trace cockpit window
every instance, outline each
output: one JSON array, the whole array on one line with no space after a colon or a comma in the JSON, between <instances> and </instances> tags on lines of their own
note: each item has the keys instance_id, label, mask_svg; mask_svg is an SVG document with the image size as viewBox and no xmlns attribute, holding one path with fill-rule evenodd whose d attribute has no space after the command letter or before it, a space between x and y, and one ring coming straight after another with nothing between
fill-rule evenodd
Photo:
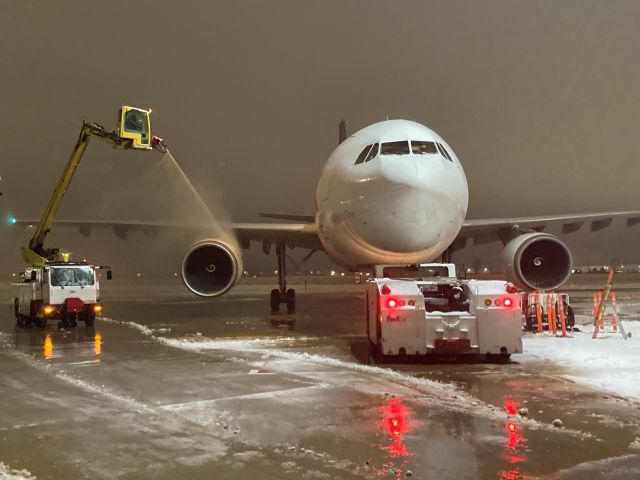
<instances>
[{"instance_id":1,"label":"cockpit window","mask_svg":"<svg viewBox=\"0 0 640 480\"><path fill-rule=\"evenodd\" d=\"M368 162L374 158L378 155L379 145L377 142L376 144L374 144L366 158L365 162Z\"/></svg>"},{"instance_id":2,"label":"cockpit window","mask_svg":"<svg viewBox=\"0 0 640 480\"><path fill-rule=\"evenodd\" d=\"M425 155L426 154L437 154L438 151L434 142L424 141L413 141L412 139L411 143L412 153L415 154Z\"/></svg>"},{"instance_id":3,"label":"cockpit window","mask_svg":"<svg viewBox=\"0 0 640 480\"><path fill-rule=\"evenodd\" d=\"M408 141L399 141L397 142L387 142L381 144L381 155L406 155L410 153Z\"/></svg>"},{"instance_id":4,"label":"cockpit window","mask_svg":"<svg viewBox=\"0 0 640 480\"><path fill-rule=\"evenodd\" d=\"M359 164L363 163L367 157L367 155L369 152L372 146L371 145L367 145L359 155L355 163L356 165Z\"/></svg>"},{"instance_id":5,"label":"cockpit window","mask_svg":"<svg viewBox=\"0 0 640 480\"><path fill-rule=\"evenodd\" d=\"M438 148L443 156L449 160L449 161L453 162L453 161L446 149L439 143L437 144Z\"/></svg>"}]
</instances>

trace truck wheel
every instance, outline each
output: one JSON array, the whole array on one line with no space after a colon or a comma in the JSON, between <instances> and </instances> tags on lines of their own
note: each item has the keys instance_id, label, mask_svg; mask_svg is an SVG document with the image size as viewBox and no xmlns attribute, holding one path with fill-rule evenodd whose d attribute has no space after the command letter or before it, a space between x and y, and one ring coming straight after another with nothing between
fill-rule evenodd
<instances>
[{"instance_id":1,"label":"truck wheel","mask_svg":"<svg viewBox=\"0 0 640 480\"><path fill-rule=\"evenodd\" d=\"M30 322L34 325L39 328L45 328L47 325L47 319L45 318L40 318L35 316L31 316L30 318Z\"/></svg>"},{"instance_id":2,"label":"truck wheel","mask_svg":"<svg viewBox=\"0 0 640 480\"><path fill-rule=\"evenodd\" d=\"M16 320L16 324L19 326L26 326L24 317L19 313L19 303L17 298L15 299L14 300L14 312Z\"/></svg>"},{"instance_id":3,"label":"truck wheel","mask_svg":"<svg viewBox=\"0 0 640 480\"><path fill-rule=\"evenodd\" d=\"M84 318L85 325L86 327L90 327L94 326L95 320L95 316L90 314L87 314Z\"/></svg>"},{"instance_id":4,"label":"truck wheel","mask_svg":"<svg viewBox=\"0 0 640 480\"><path fill-rule=\"evenodd\" d=\"M30 305L30 314L28 318L29 322L39 328L45 328L47 324L47 319L43 317L38 317L37 314L41 307L42 301L38 300L36 301L32 301Z\"/></svg>"}]
</instances>

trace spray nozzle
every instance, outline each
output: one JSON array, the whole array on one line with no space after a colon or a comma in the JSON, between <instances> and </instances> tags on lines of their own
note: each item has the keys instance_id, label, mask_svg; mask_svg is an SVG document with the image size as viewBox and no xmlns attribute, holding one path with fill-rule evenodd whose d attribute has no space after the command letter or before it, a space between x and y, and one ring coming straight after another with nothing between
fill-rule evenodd
<instances>
[{"instance_id":1,"label":"spray nozzle","mask_svg":"<svg viewBox=\"0 0 640 480\"><path fill-rule=\"evenodd\" d=\"M166 144L164 140L160 137L156 136L152 136L151 141L151 147L162 153L166 153L168 149Z\"/></svg>"}]
</instances>

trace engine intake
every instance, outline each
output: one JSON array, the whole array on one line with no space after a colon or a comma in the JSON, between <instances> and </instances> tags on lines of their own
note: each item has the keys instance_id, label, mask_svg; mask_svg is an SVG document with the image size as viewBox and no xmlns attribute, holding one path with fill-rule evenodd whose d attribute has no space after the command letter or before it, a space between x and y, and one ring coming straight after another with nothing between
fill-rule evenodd
<instances>
[{"instance_id":1,"label":"engine intake","mask_svg":"<svg viewBox=\"0 0 640 480\"><path fill-rule=\"evenodd\" d=\"M502 254L503 261L507 266L507 278L520 288L530 290L554 290L567 281L571 273L573 262L571 253L567 246L555 236L544 233L535 232L517 236L506 245Z\"/></svg>"},{"instance_id":2,"label":"engine intake","mask_svg":"<svg viewBox=\"0 0 640 480\"><path fill-rule=\"evenodd\" d=\"M233 287L242 274L242 258L236 254L230 246L218 240L205 240L193 245L183 258L182 267L182 278L187 288L197 295L205 297L215 297L223 294Z\"/></svg>"}]
</instances>

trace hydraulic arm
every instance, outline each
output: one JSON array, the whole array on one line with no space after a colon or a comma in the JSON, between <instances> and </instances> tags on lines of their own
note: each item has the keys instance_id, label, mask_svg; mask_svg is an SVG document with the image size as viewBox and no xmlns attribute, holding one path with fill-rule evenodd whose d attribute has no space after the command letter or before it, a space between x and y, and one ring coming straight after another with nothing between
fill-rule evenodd
<instances>
[{"instance_id":1,"label":"hydraulic arm","mask_svg":"<svg viewBox=\"0 0 640 480\"><path fill-rule=\"evenodd\" d=\"M45 210L37 228L27 247L22 247L21 252L23 259L30 264L38 265L53 261L67 261L60 254L59 248L44 248L44 242L53 225L58 210L75 172L79 165L91 137L98 137L116 149L157 150L163 153L166 152L166 146L162 138L151 136L150 123L150 111L124 105L119 112L117 129L111 133L97 123L88 123L84 122L75 146Z\"/></svg>"}]
</instances>

